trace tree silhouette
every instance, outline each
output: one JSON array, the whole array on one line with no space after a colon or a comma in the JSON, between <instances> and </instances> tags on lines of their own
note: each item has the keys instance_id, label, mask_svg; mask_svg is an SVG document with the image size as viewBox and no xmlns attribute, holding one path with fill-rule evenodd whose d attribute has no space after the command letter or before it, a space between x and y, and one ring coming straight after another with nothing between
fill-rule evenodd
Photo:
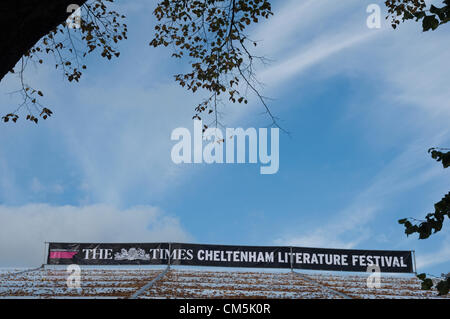
<instances>
[{"instance_id":1,"label":"tree silhouette","mask_svg":"<svg viewBox=\"0 0 450 319\"><path fill-rule=\"evenodd\" d=\"M264 58L253 55L250 48L258 44L246 35L246 29L252 24L268 18L272 15L270 2L266 0L206 0L202 1L188 0L166 0L158 2L154 14L159 23L155 26L155 35L149 44L154 47L169 46L173 48L172 56L177 58L190 57L192 69L189 73L175 75L175 80L182 86L193 92L202 89L209 92L209 97L196 106L194 118L200 119L202 113L215 114L213 124L218 125L217 108L222 96L227 94L227 100L233 103L249 103L245 93L249 89L255 93L272 121L272 125L277 126L276 120L269 108L264 97L258 91L256 78L253 70L255 62L265 62ZM87 54L98 52L105 58L119 57L120 51L114 46L117 42L127 38L127 26L123 21L125 16L113 10L108 9L108 4L115 0L62 1L58 0L8 0L2 2L1 11L15 12L4 23L3 33L8 34L10 39L2 40L2 51L5 51L8 58L0 63L0 80L9 71L18 74L22 88L17 92L23 95L23 103L15 110L2 117L4 122L16 122L19 117L19 111L25 107L27 114L25 118L37 123L39 116L46 120L53 112L38 101L45 94L40 90L28 85L24 77L24 71L29 62L43 63L45 55L53 55L56 69L61 69L67 81L78 81L87 66L81 62ZM71 13L67 6L74 3L80 6L78 28L72 28L65 22ZM21 40L12 47L8 46L9 41L14 42L15 34ZM15 18L22 21L20 28L12 22Z\"/></svg>"},{"instance_id":2,"label":"tree silhouette","mask_svg":"<svg viewBox=\"0 0 450 319\"><path fill-rule=\"evenodd\" d=\"M423 31L435 30L441 25L450 21L450 0L442 0L442 7L437 7L431 4L428 9L425 0L386 0L385 3L388 9L391 20L392 27L395 29L400 23L409 20L421 21L422 25Z\"/></svg>"},{"instance_id":3,"label":"tree silhouette","mask_svg":"<svg viewBox=\"0 0 450 319\"><path fill-rule=\"evenodd\" d=\"M101 56L110 59L120 55L114 44L121 40L126 39L127 25L121 21L126 17L107 8L106 2L112 2L113 0L84 1L64 0L15 0L13 1L2 1L1 8L2 16L7 18L1 22L4 26L0 29L2 33L1 50L6 57L0 64L0 75L1 79L9 72L17 74L20 82L20 90L14 92L22 95L23 101L15 110L2 117L4 122L16 122L22 109L26 109L26 119L38 124L38 118L46 119L52 115L52 111L40 103L40 98L44 95L42 91L29 85L24 76L24 72L28 64L43 64L48 55L52 58L56 69L61 70L68 81L78 81L86 67L81 61L88 53L99 52ZM72 15L76 21L66 22L67 18ZM72 12L81 5L83 10L74 12ZM75 19L81 11L79 19ZM20 21L19 28L16 21Z\"/></svg>"},{"instance_id":4,"label":"tree silhouette","mask_svg":"<svg viewBox=\"0 0 450 319\"><path fill-rule=\"evenodd\" d=\"M394 29L402 22L409 20L422 21L422 28L424 32L437 29L441 25L450 21L450 0L443 0L441 8L431 5L428 9L425 0L386 0L385 3L388 8L389 15L387 18L391 17L391 24ZM446 216L450 218L450 192L434 205L435 211L426 215L425 220L417 220L413 218L406 218L399 220L399 223L405 226L405 232L408 236L415 233L419 233L419 239L424 239L428 238L433 234L441 230ZM446 168L450 166L450 152L441 152L449 149L436 148L432 148L428 150L432 158L442 163L443 167ZM444 274L440 277L444 279L437 282L435 286L441 296L449 293L450 285L450 276ZM429 290L434 286L434 282L424 273L417 276L422 282L422 289Z\"/></svg>"},{"instance_id":5,"label":"tree silhouette","mask_svg":"<svg viewBox=\"0 0 450 319\"><path fill-rule=\"evenodd\" d=\"M450 219L450 192L434 205L435 211L426 215L425 220L417 220L414 218L405 218L398 221L401 224L405 226L405 232L408 236L415 233L419 233L419 239L428 239L431 235L441 231L446 216ZM450 153L449 149L437 148L432 148L427 151L431 154L431 157L437 161L442 163L444 169L450 167ZM436 289L438 290L440 295L448 294L450 287L450 276L445 275L443 280L439 281L436 285ZM422 288L428 290L432 288L434 283L431 279L427 278L426 274L423 273L418 275L418 278L422 280Z\"/></svg>"},{"instance_id":6,"label":"tree silhouette","mask_svg":"<svg viewBox=\"0 0 450 319\"><path fill-rule=\"evenodd\" d=\"M154 14L159 23L155 29L155 36L150 42L151 46L171 46L173 50L172 56L178 58L188 57L193 61L190 72L175 75L175 79L180 85L193 92L203 89L208 93L208 97L196 106L194 117L200 119L203 114L214 114L213 124L218 125L217 108L225 94L230 103L248 103L248 92L253 92L261 103L270 119L273 126L278 126L276 119L269 108L266 98L258 91L259 85L254 72L254 63L259 62L265 63L264 57L256 56L249 49L258 44L249 38L246 31L249 26L272 16L270 0L158 0ZM78 81L87 66L82 63L83 57L94 52L99 52L102 57L109 59L121 55L115 44L126 38L127 26L123 21L125 16L111 9L111 4L115 0L1 0L0 11L2 18L0 22L0 50L2 57L0 64L0 81L10 72L17 73L20 83L21 89L15 92L22 95L23 101L15 110L2 117L4 122L16 122L22 109L26 110L26 119L37 123L39 118L46 119L53 114L48 107L44 107L39 100L45 93L30 85L24 77L24 71L29 63L41 64L47 61L43 56L48 55L53 56L55 67L60 70L68 81ZM385 0L393 28L402 22L413 19L422 22L424 31L433 30L450 20L450 0L444 0L441 8L431 5L428 9L424 0ZM70 28L65 22L72 13L74 5L81 6L79 28Z\"/></svg>"}]
</instances>

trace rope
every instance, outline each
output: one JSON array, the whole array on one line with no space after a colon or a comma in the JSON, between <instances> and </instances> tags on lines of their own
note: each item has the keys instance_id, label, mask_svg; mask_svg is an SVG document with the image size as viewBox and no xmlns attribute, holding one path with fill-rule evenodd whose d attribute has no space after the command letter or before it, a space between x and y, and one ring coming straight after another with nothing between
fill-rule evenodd
<instances>
[{"instance_id":1,"label":"rope","mask_svg":"<svg viewBox=\"0 0 450 319\"><path fill-rule=\"evenodd\" d=\"M132 295L129 299L135 299L139 296L149 288L155 283L165 276L170 269L170 266L166 266L168 267L155 278L149 282Z\"/></svg>"}]
</instances>

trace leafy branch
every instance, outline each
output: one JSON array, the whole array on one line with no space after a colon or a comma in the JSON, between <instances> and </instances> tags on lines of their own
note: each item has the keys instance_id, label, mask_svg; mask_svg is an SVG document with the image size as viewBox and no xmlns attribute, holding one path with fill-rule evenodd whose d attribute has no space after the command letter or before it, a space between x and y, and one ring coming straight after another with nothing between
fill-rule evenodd
<instances>
[{"instance_id":1,"label":"leafy branch","mask_svg":"<svg viewBox=\"0 0 450 319\"><path fill-rule=\"evenodd\" d=\"M428 10L425 0L386 0L385 3L388 9L389 16L387 18L391 17L391 24L394 29L402 22L409 20L422 21L422 25L423 31L435 30L441 25L450 21L450 0L443 0L443 4L442 7L437 7L432 4Z\"/></svg>"},{"instance_id":2,"label":"leafy branch","mask_svg":"<svg viewBox=\"0 0 450 319\"><path fill-rule=\"evenodd\" d=\"M214 112L214 119L213 124L220 125L217 114L222 95L227 94L228 100L234 103L248 103L247 94L247 88L254 92L264 107L274 126L279 127L266 102L267 98L261 95L256 86L257 82L254 71L254 61L266 63L267 59L250 53L250 46L257 46L257 42L248 37L246 30L251 24L256 23L261 19L268 19L272 14L270 2L266 0L253 0L249 1L241 0L165 0L159 2L154 12L159 23L155 27L155 35L149 44L154 47L163 46L171 46L173 50L172 57L189 59L192 68L190 72L175 75L175 82L194 93L200 88L208 92L208 97L196 106L194 119L201 119L204 113L210 114ZM205 125L204 130L209 126Z\"/></svg>"},{"instance_id":3,"label":"leafy branch","mask_svg":"<svg viewBox=\"0 0 450 319\"><path fill-rule=\"evenodd\" d=\"M2 117L3 122L17 122L21 110L26 109L26 119L38 124L38 118L46 119L54 113L48 108L43 106L38 100L45 95L41 90L34 88L25 82L24 73L28 64L32 63L36 65L43 64L47 56L53 57L55 68L62 70L63 77L70 82L78 82L87 66L80 61L93 51L100 51L100 55L109 60L113 57L119 57L120 53L115 45L120 41L127 38L127 25L121 21L126 17L113 10L108 10L105 2L111 2L115 0L93 0L84 4L80 8L81 16L79 22L79 28L72 28L65 22L52 30L23 55L16 68L10 71L18 76L20 84L20 89L10 93L15 94L21 94L22 101L16 109Z\"/></svg>"},{"instance_id":4,"label":"leafy branch","mask_svg":"<svg viewBox=\"0 0 450 319\"><path fill-rule=\"evenodd\" d=\"M434 213L430 213L426 215L425 220L419 220L412 218L399 219L398 223L404 225L406 235L408 236L415 233L419 233L419 239L425 239L438 232L441 231L446 216L450 219L450 192L442 198L443 199L434 205L435 209ZM431 154L431 157L437 161L442 163L444 169L450 166L450 149L442 148L430 148L427 152ZM450 279L448 275L445 279L438 282L436 287L440 295L448 294L450 285ZM429 290L433 287L433 281L425 276L427 274L421 274L417 276L422 282L422 289Z\"/></svg>"},{"instance_id":5,"label":"leafy branch","mask_svg":"<svg viewBox=\"0 0 450 319\"><path fill-rule=\"evenodd\" d=\"M434 282L431 278L428 278L426 273L422 273L417 275L417 278L421 280L421 289L424 290L431 290L434 286L438 292L439 297L440 296L449 294L450 288L450 273L448 274L442 274L440 278L438 277L432 276L436 278Z\"/></svg>"}]
</instances>

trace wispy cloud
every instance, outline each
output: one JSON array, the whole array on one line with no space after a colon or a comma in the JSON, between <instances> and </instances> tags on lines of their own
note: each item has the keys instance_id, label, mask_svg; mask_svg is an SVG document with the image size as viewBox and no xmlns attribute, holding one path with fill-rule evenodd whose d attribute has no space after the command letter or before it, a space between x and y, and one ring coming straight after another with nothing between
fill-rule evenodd
<instances>
[{"instance_id":1,"label":"wispy cloud","mask_svg":"<svg viewBox=\"0 0 450 319\"><path fill-rule=\"evenodd\" d=\"M30 184L30 188L32 192L37 193L55 193L59 194L64 192L64 189L62 185L55 183L56 184L47 185L42 183L38 178L34 177L31 181Z\"/></svg>"},{"instance_id":2,"label":"wispy cloud","mask_svg":"<svg viewBox=\"0 0 450 319\"><path fill-rule=\"evenodd\" d=\"M357 0L347 0L342 2L337 6L333 0L306 0L302 1L292 0L274 2L273 7L274 15L267 20L257 26L250 36L254 40L259 41L259 49L261 54L277 60L284 57L284 55L289 56L289 52L294 51L301 46L307 47L312 40L320 33L324 33L331 24L334 32L339 33L346 25L343 15L353 14L358 8L358 4L363 11L366 8Z\"/></svg>"},{"instance_id":3,"label":"wispy cloud","mask_svg":"<svg viewBox=\"0 0 450 319\"><path fill-rule=\"evenodd\" d=\"M441 243L439 247L431 252L424 252L417 256L417 267L420 271L425 268L434 266L442 264L450 261L450 233L449 231L445 237L445 235L440 237L440 241ZM441 274L436 274L439 275Z\"/></svg>"},{"instance_id":4,"label":"wispy cloud","mask_svg":"<svg viewBox=\"0 0 450 319\"><path fill-rule=\"evenodd\" d=\"M316 227L300 235L292 233L274 241L278 244L284 244L323 247L346 248L354 248L369 240L375 242L380 234L371 224L377 219L383 217L383 212L397 195L407 192L428 182L442 176L442 171L437 165L431 166L422 158L424 145L412 145L395 158L381 170L367 188L360 192L346 208L340 210L333 216L325 221L321 220ZM395 241L389 240L390 245L396 245Z\"/></svg>"},{"instance_id":5,"label":"wispy cloud","mask_svg":"<svg viewBox=\"0 0 450 319\"><path fill-rule=\"evenodd\" d=\"M355 247L372 236L370 229L367 225L374 218L375 214L379 209L377 206L363 205L356 203L350 207L339 213L330 220L325 222L323 226L320 226L303 234L299 235L292 234L275 240L274 243L278 245L289 245L305 247L345 248L350 249Z\"/></svg>"},{"instance_id":6,"label":"wispy cloud","mask_svg":"<svg viewBox=\"0 0 450 319\"><path fill-rule=\"evenodd\" d=\"M286 81L295 76L299 76L300 73L308 68L313 66L330 57L334 54L351 47L377 34L373 32L371 33L364 32L356 35L342 34L335 36L328 36L309 45L308 48L302 48L296 53L282 62L274 65L262 72L260 76L263 83L270 85L279 85L282 81Z\"/></svg>"},{"instance_id":7,"label":"wispy cloud","mask_svg":"<svg viewBox=\"0 0 450 319\"><path fill-rule=\"evenodd\" d=\"M450 46L445 43L446 33L440 32L422 34L416 24L405 24L395 31L385 25L379 30L370 30L364 26L364 4L347 1L341 4L346 11L332 18L338 6L323 1L307 2L290 2L280 9L277 16L256 34L263 35L273 31L273 35L263 46L266 52L275 55L280 62L276 62L260 74L263 82L271 92L279 92L275 88L296 80L302 81L312 74L320 73L322 80L335 75L344 76L350 74L372 81L376 88L384 87L380 96L374 96L365 104L357 103L354 110L361 114L368 113L368 128L380 126L391 131L383 132L384 136L374 135L367 138L381 144L396 129L384 124L382 120L387 117L403 126L420 136L420 141L408 138L400 145L406 149L380 171L370 185L357 196L348 207L342 209L324 223L312 230L279 238L274 242L281 244L352 248L378 235L370 223L383 214L383 210L395 196L424 184L433 179L442 181L442 170L435 164L431 167L424 163L426 148L436 145L446 145L450 139L447 120L450 109L450 92L447 88L450 68L441 64ZM448 246L425 255L421 265L431 265L447 260ZM295 15L301 15L305 18L293 21ZM283 95L290 90L284 88ZM338 54L345 49L345 54ZM316 22L321 21L320 27Z\"/></svg>"}]
</instances>

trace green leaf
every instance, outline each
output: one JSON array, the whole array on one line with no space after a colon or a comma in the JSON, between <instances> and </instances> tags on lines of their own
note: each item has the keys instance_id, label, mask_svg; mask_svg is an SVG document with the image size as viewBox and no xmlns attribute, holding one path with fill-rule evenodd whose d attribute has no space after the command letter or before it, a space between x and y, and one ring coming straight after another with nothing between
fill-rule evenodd
<instances>
[{"instance_id":1,"label":"green leaf","mask_svg":"<svg viewBox=\"0 0 450 319\"><path fill-rule=\"evenodd\" d=\"M418 11L414 13L414 17L415 16L417 20L419 20L425 17L426 13L423 11Z\"/></svg>"},{"instance_id":2,"label":"green leaf","mask_svg":"<svg viewBox=\"0 0 450 319\"><path fill-rule=\"evenodd\" d=\"M448 280L443 280L438 283L436 287L439 293L439 296L446 295L449 293L450 289L450 279L446 279Z\"/></svg>"},{"instance_id":3,"label":"green leaf","mask_svg":"<svg viewBox=\"0 0 450 319\"><path fill-rule=\"evenodd\" d=\"M433 283L431 279L427 278L425 279L424 279L421 285L421 289L424 290L429 290L433 287Z\"/></svg>"},{"instance_id":4,"label":"green leaf","mask_svg":"<svg viewBox=\"0 0 450 319\"><path fill-rule=\"evenodd\" d=\"M435 30L439 25L439 21L437 20L435 15L429 15L424 18L422 22L424 32L430 30L430 29Z\"/></svg>"},{"instance_id":5,"label":"green leaf","mask_svg":"<svg viewBox=\"0 0 450 319\"><path fill-rule=\"evenodd\" d=\"M418 279L423 280L426 278L426 274L424 273L420 273L422 274L418 274L417 277Z\"/></svg>"}]
</instances>

